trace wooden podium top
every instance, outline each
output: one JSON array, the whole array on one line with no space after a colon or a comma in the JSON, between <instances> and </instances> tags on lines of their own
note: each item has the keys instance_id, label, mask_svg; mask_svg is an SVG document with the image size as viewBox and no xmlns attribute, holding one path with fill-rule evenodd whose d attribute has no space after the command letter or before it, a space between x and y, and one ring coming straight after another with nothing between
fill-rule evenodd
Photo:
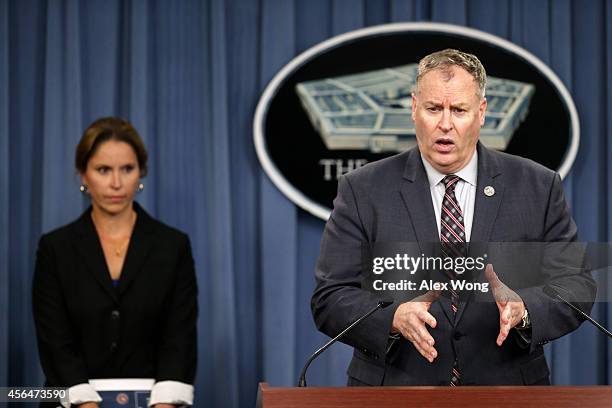
<instances>
[{"instance_id":1,"label":"wooden podium top","mask_svg":"<svg viewBox=\"0 0 612 408\"><path fill-rule=\"evenodd\" d=\"M320 408L363 408L367 407L386 408L411 407L426 408L461 408L496 407L500 406L526 408L576 408L612 408L612 386L482 386L436 387L419 386L415 387L317 387L307 388L271 387L266 383L260 383L257 398L257 408L301 408L305 407Z\"/></svg>"}]
</instances>

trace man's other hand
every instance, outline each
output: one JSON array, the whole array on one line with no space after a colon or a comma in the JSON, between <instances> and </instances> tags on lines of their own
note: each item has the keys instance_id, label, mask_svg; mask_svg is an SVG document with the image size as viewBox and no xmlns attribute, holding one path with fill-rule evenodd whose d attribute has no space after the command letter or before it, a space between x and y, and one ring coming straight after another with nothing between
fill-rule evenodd
<instances>
[{"instance_id":1,"label":"man's other hand","mask_svg":"<svg viewBox=\"0 0 612 408\"><path fill-rule=\"evenodd\" d=\"M424 357L431 363L437 356L437 352L434 346L435 341L426 328L426 324L433 328L437 325L436 319L428 311L431 305L439 296L439 292L431 291L406 303L401 304L397 309L394 315L392 327L394 332L399 332L405 338L411 342L423 357Z\"/></svg>"},{"instance_id":2,"label":"man's other hand","mask_svg":"<svg viewBox=\"0 0 612 408\"><path fill-rule=\"evenodd\" d=\"M504 283L500 281L491 264L488 264L485 270L485 275L490 285L492 293L497 305L500 317L500 330L496 342L498 346L501 346L507 337L511 329L521 322L525 309L524 303L519 295L508 287Z\"/></svg>"}]
</instances>

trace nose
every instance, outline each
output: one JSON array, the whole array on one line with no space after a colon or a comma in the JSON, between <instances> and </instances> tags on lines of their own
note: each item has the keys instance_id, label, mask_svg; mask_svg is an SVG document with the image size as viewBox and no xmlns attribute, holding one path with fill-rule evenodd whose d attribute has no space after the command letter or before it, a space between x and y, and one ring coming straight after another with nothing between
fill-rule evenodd
<instances>
[{"instance_id":1,"label":"nose","mask_svg":"<svg viewBox=\"0 0 612 408\"><path fill-rule=\"evenodd\" d=\"M438 125L441 131L445 133L447 133L451 131L453 127L450 110L448 109L443 109L442 115L440 119L440 121Z\"/></svg>"},{"instance_id":2,"label":"nose","mask_svg":"<svg viewBox=\"0 0 612 408\"><path fill-rule=\"evenodd\" d=\"M118 171L114 171L112 175L111 183L111 187L114 189L120 189L121 187L121 177L119 172Z\"/></svg>"}]
</instances>

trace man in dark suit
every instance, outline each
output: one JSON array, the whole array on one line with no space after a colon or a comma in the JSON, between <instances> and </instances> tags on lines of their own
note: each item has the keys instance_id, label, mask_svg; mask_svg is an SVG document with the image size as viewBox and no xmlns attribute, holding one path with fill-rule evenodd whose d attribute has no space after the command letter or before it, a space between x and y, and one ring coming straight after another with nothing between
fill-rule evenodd
<instances>
[{"instance_id":1,"label":"man in dark suit","mask_svg":"<svg viewBox=\"0 0 612 408\"><path fill-rule=\"evenodd\" d=\"M317 285L312 298L312 309L317 328L332 337L377 303L381 296L362 288L362 246L379 242L404 242L462 244L469 242L572 242L577 240L577 230L564 198L560 177L556 173L528 160L487 149L478 142L487 104L484 93L486 82L485 70L476 56L453 50L445 50L427 56L420 61L416 88L412 98L412 112L418 147L351 172L340 179L333 211L326 225L316 272ZM490 301L470 302L454 293L426 293L409 301L395 304L374 314L352 330L343 341L355 348L353 359L348 369L349 385L458 385L481 384L549 384L549 374L542 345L577 328L581 322L566 306L550 301L542 291L544 279L535 279L529 284L513 291L496 273L490 264L484 275L490 286ZM594 280L583 269L571 274L555 268L546 270L546 278L575 295L587 310L591 307L595 292Z\"/></svg>"}]
</instances>

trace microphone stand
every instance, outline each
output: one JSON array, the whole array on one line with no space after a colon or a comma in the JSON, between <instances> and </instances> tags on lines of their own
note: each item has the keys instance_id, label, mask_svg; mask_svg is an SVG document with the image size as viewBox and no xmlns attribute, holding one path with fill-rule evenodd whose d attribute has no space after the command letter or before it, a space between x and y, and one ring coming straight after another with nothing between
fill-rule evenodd
<instances>
[{"instance_id":1,"label":"microphone stand","mask_svg":"<svg viewBox=\"0 0 612 408\"><path fill-rule=\"evenodd\" d=\"M316 358L327 349L334 343L340 339L347 333L360 323L378 310L386 307L393 303L392 301L379 301L377 305L370 310L369 311L347 327L335 337L330 340L324 345L315 352L307 361L301 371L298 383L298 387L306 387L306 372L309 366L312 362Z\"/></svg>"}]
</instances>

